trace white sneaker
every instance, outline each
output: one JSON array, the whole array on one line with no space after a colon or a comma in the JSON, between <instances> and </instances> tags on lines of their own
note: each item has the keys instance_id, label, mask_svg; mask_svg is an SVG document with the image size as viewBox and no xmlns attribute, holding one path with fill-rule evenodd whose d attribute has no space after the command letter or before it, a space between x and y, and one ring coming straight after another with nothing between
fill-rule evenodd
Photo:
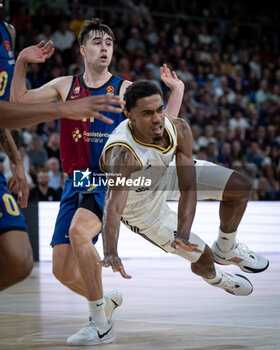
<instances>
[{"instance_id":1,"label":"white sneaker","mask_svg":"<svg viewBox=\"0 0 280 350\"><path fill-rule=\"evenodd\" d=\"M116 289L113 289L107 292L104 292L104 298L106 302L105 305L105 311L106 317L111 319L115 310L122 304L123 300L123 299L122 295L120 291Z\"/></svg>"},{"instance_id":2,"label":"white sneaker","mask_svg":"<svg viewBox=\"0 0 280 350\"><path fill-rule=\"evenodd\" d=\"M223 265L227 265L232 264L239 266L240 269L246 272L252 273L256 273L261 272L267 269L269 265L269 261L264 257L249 250L249 248L245 244L239 243L237 240L234 246L230 251L224 252L220 250L216 240L211 248L214 255L214 259L216 263Z\"/></svg>"},{"instance_id":3,"label":"white sneaker","mask_svg":"<svg viewBox=\"0 0 280 350\"><path fill-rule=\"evenodd\" d=\"M79 330L78 332L71 336L67 340L67 345L77 346L78 345L86 346L87 345L96 345L113 342L116 338L116 334L113 327L112 321L108 318L108 324L97 325L90 319L87 325Z\"/></svg>"},{"instance_id":4,"label":"white sneaker","mask_svg":"<svg viewBox=\"0 0 280 350\"><path fill-rule=\"evenodd\" d=\"M244 276L237 274L233 274L222 272L222 277L221 281L215 284L211 284L212 286L221 288L225 290L226 292L239 296L245 296L251 294L253 290L253 287L250 281Z\"/></svg>"}]
</instances>

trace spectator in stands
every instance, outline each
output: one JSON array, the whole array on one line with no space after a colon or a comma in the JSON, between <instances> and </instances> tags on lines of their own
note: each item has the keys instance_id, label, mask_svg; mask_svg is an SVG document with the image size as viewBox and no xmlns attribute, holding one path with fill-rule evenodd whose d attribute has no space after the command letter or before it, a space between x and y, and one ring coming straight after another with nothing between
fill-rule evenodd
<instances>
[{"instance_id":1,"label":"spectator in stands","mask_svg":"<svg viewBox=\"0 0 280 350\"><path fill-rule=\"evenodd\" d=\"M260 61L260 57L257 53L253 54L252 58L249 63L249 65L250 69L255 71L256 75L256 77L259 81L261 79L262 73L261 65Z\"/></svg>"},{"instance_id":2,"label":"spectator in stands","mask_svg":"<svg viewBox=\"0 0 280 350\"><path fill-rule=\"evenodd\" d=\"M207 154L207 161L209 161L216 164L218 163L217 156L218 153L217 148L217 143L212 141L210 141L208 145L206 150Z\"/></svg>"},{"instance_id":3,"label":"spectator in stands","mask_svg":"<svg viewBox=\"0 0 280 350\"><path fill-rule=\"evenodd\" d=\"M262 160L263 160L262 156L261 155L261 151L257 142L255 141L253 141L247 148L247 153L246 160L248 163L252 163L256 165L259 168L257 169L261 169Z\"/></svg>"},{"instance_id":4,"label":"spectator in stands","mask_svg":"<svg viewBox=\"0 0 280 350\"><path fill-rule=\"evenodd\" d=\"M44 170L40 170L37 175L37 183L35 187L30 190L29 197L29 201L36 201L34 202L43 201L56 201L57 199L56 191L52 188L48 187L49 179L48 172Z\"/></svg>"},{"instance_id":5,"label":"spectator in stands","mask_svg":"<svg viewBox=\"0 0 280 350\"><path fill-rule=\"evenodd\" d=\"M43 168L46 161L47 161L48 157L47 153L44 147L43 148L43 143L41 139L37 134L33 134L31 142L28 150L27 153L29 157L30 163L30 173L33 177L33 180L37 172Z\"/></svg>"},{"instance_id":6,"label":"spectator in stands","mask_svg":"<svg viewBox=\"0 0 280 350\"><path fill-rule=\"evenodd\" d=\"M176 71L177 76L183 81L185 85L187 84L194 79L193 73L189 72L186 60L184 59L180 59L178 64L178 68Z\"/></svg>"},{"instance_id":7,"label":"spectator in stands","mask_svg":"<svg viewBox=\"0 0 280 350\"><path fill-rule=\"evenodd\" d=\"M218 99L222 96L225 96L228 103L233 103L236 95L234 91L229 86L228 79L227 75L222 75L219 80L219 86L216 87L214 91L215 93L216 99Z\"/></svg>"},{"instance_id":8,"label":"spectator in stands","mask_svg":"<svg viewBox=\"0 0 280 350\"><path fill-rule=\"evenodd\" d=\"M277 96L273 95L269 88L268 80L264 79L260 81L260 87L256 93L255 95L256 105L259 109L260 107L262 108L268 111L269 111L276 102L277 100Z\"/></svg>"},{"instance_id":9,"label":"spectator in stands","mask_svg":"<svg viewBox=\"0 0 280 350\"><path fill-rule=\"evenodd\" d=\"M198 138L200 137L201 133L201 128L196 124L192 124L191 127L193 138L193 142L192 146L193 154L195 154L195 155L199 152L200 148L200 146L198 142Z\"/></svg>"},{"instance_id":10,"label":"spectator in stands","mask_svg":"<svg viewBox=\"0 0 280 350\"><path fill-rule=\"evenodd\" d=\"M48 158L55 157L58 159L60 159L60 136L58 132L53 132L49 137L48 141L45 146L45 150L46 148Z\"/></svg>"},{"instance_id":11,"label":"spectator in stands","mask_svg":"<svg viewBox=\"0 0 280 350\"><path fill-rule=\"evenodd\" d=\"M200 104L199 103L199 108L200 108L205 118L209 119L212 115L213 116L217 115L217 111L218 112L216 104L215 104L212 96L208 91L204 90L204 92L202 96L202 100Z\"/></svg>"},{"instance_id":12,"label":"spectator in stands","mask_svg":"<svg viewBox=\"0 0 280 350\"><path fill-rule=\"evenodd\" d=\"M241 130L241 139L244 139L245 137L245 133L247 128L249 128L249 124L247 120L244 117L241 109L240 108L233 111L233 115L231 119L230 117L229 123L229 127L235 130L239 127Z\"/></svg>"},{"instance_id":13,"label":"spectator in stands","mask_svg":"<svg viewBox=\"0 0 280 350\"><path fill-rule=\"evenodd\" d=\"M244 154L242 150L242 146L240 141L235 139L231 145L231 156L232 162L237 161L239 161L242 165L243 167L245 164L245 158Z\"/></svg>"},{"instance_id":14,"label":"spectator in stands","mask_svg":"<svg viewBox=\"0 0 280 350\"><path fill-rule=\"evenodd\" d=\"M232 163L231 152L231 144L227 142L226 142L222 144L221 150L219 154L218 155L217 160L219 164L227 167L231 168Z\"/></svg>"},{"instance_id":15,"label":"spectator in stands","mask_svg":"<svg viewBox=\"0 0 280 350\"><path fill-rule=\"evenodd\" d=\"M42 41L42 40L46 42L49 42L47 41L51 40L52 33L52 29L50 25L48 23L44 23L42 28L42 32L39 33L37 37L38 40L37 41L38 43Z\"/></svg>"},{"instance_id":16,"label":"spectator in stands","mask_svg":"<svg viewBox=\"0 0 280 350\"><path fill-rule=\"evenodd\" d=\"M74 42L76 38L74 34L69 28L69 24L67 20L66 19L62 19L59 23L58 30L55 31L51 37L51 39L53 42L55 48L60 50L59 51L63 54L63 60L66 65L69 65L71 62L71 49Z\"/></svg>"},{"instance_id":17,"label":"spectator in stands","mask_svg":"<svg viewBox=\"0 0 280 350\"><path fill-rule=\"evenodd\" d=\"M53 190L58 190L62 185L62 173L60 170L60 164L58 159L54 157L50 157L52 158L49 158L46 164L46 165L48 172L49 180L48 185L49 187L55 189Z\"/></svg>"},{"instance_id":18,"label":"spectator in stands","mask_svg":"<svg viewBox=\"0 0 280 350\"><path fill-rule=\"evenodd\" d=\"M75 36L78 37L80 31L83 24L84 24L85 20L85 10L82 8L78 8L75 16L70 22L70 27Z\"/></svg>"},{"instance_id":19,"label":"spectator in stands","mask_svg":"<svg viewBox=\"0 0 280 350\"><path fill-rule=\"evenodd\" d=\"M32 18L29 14L25 5L23 4L19 4L19 5L17 8L16 13L12 16L11 21L11 22L15 28L17 33L21 32L22 34L24 31L25 22L26 23L32 23Z\"/></svg>"},{"instance_id":20,"label":"spectator in stands","mask_svg":"<svg viewBox=\"0 0 280 350\"><path fill-rule=\"evenodd\" d=\"M135 53L136 50L139 49L142 51L144 51L146 50L146 46L144 42L141 39L141 37L139 31L137 27L133 27L130 31L130 35L127 41L126 45L126 49L130 54Z\"/></svg>"},{"instance_id":21,"label":"spectator in stands","mask_svg":"<svg viewBox=\"0 0 280 350\"><path fill-rule=\"evenodd\" d=\"M207 124L205 127L203 135L198 138L198 143L200 147L205 147L207 148L209 143L212 142L216 144L217 144L217 141L214 136L214 128L211 124Z\"/></svg>"},{"instance_id":22,"label":"spectator in stands","mask_svg":"<svg viewBox=\"0 0 280 350\"><path fill-rule=\"evenodd\" d=\"M44 78L41 73L42 73L37 63L31 63L29 66L29 68L26 78L28 80L28 84L32 89L37 88L43 85L44 83Z\"/></svg>"},{"instance_id":23,"label":"spectator in stands","mask_svg":"<svg viewBox=\"0 0 280 350\"><path fill-rule=\"evenodd\" d=\"M266 177L262 176L259 180L258 183L258 187L256 193L256 200L263 201L270 201L275 199L273 198L275 198L273 194L269 189L269 183Z\"/></svg>"},{"instance_id":24,"label":"spectator in stands","mask_svg":"<svg viewBox=\"0 0 280 350\"><path fill-rule=\"evenodd\" d=\"M130 70L129 63L128 59L125 57L121 57L117 64L117 70L116 74L126 80L131 81L132 81L132 75Z\"/></svg>"}]
</instances>

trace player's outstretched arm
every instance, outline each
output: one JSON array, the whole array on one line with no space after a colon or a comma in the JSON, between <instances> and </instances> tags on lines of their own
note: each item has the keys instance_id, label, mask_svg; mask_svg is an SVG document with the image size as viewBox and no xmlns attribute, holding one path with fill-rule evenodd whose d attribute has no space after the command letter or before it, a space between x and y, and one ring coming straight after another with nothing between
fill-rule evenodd
<instances>
[{"instance_id":1,"label":"player's outstretched arm","mask_svg":"<svg viewBox=\"0 0 280 350\"><path fill-rule=\"evenodd\" d=\"M194 163L192 156L192 134L189 125L184 120L174 118L173 120L177 130L178 136L178 146L176 156L176 164L180 194L178 206L178 225L176 238L171 244L175 249L182 248L186 250L199 252L196 245L192 245L189 241L190 232L195 213L197 199L196 190L196 175Z\"/></svg>"},{"instance_id":2,"label":"player's outstretched arm","mask_svg":"<svg viewBox=\"0 0 280 350\"><path fill-rule=\"evenodd\" d=\"M103 239L104 259L99 263L103 266L107 267L111 266L114 272L119 272L125 278L132 278L125 271L122 263L117 251L117 247L121 217L126 204L129 189L122 183L118 185L116 183L117 178L115 174L118 174L118 178L129 178L131 174L139 168L133 155L125 146L115 146L108 150L105 155L105 167L109 181L112 181L112 186L108 185L106 189L106 194L104 203L104 207L102 223L102 235Z\"/></svg>"},{"instance_id":3,"label":"player's outstretched arm","mask_svg":"<svg viewBox=\"0 0 280 350\"><path fill-rule=\"evenodd\" d=\"M92 96L73 101L53 103L33 104L11 103L4 101L0 101L0 127L7 128L18 128L60 118L80 119L94 117L101 120L106 123L114 123L111 119L106 117L99 112L102 111L107 111L116 113L120 113L123 110L119 107L113 107L112 104L121 106L122 102L119 96L99 95L101 96Z\"/></svg>"},{"instance_id":4,"label":"player's outstretched arm","mask_svg":"<svg viewBox=\"0 0 280 350\"><path fill-rule=\"evenodd\" d=\"M177 117L179 113L181 106L183 98L184 92L184 88L185 88L184 84L177 76L175 71L170 71L166 64L162 64L164 65L160 68L160 73L162 81L171 89L171 93L166 108L166 113L170 116Z\"/></svg>"},{"instance_id":5,"label":"player's outstretched arm","mask_svg":"<svg viewBox=\"0 0 280 350\"><path fill-rule=\"evenodd\" d=\"M61 110L61 114L58 114L64 118L74 119L78 119L94 117L106 123L111 124L113 123L113 120L104 116L100 111L108 111L114 113L122 113L122 108L123 102L120 96L100 95L96 96L92 96L77 100L64 103L60 103L59 107ZM111 105L117 105L121 107L115 107Z\"/></svg>"}]
</instances>

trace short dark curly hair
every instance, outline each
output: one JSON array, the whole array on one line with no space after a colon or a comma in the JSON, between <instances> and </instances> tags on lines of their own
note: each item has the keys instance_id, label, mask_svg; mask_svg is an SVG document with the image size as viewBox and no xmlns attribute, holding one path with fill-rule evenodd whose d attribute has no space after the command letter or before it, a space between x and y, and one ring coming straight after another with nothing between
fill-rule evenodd
<instances>
[{"instance_id":1,"label":"short dark curly hair","mask_svg":"<svg viewBox=\"0 0 280 350\"><path fill-rule=\"evenodd\" d=\"M80 45L83 45L85 41L89 39L91 31L99 31L107 34L111 37L114 42L115 38L115 37L113 32L110 27L102 23L102 19L98 18L91 18L90 20L86 20L83 25L81 29L78 37L78 41Z\"/></svg>"},{"instance_id":2,"label":"short dark curly hair","mask_svg":"<svg viewBox=\"0 0 280 350\"><path fill-rule=\"evenodd\" d=\"M124 94L125 108L126 111L130 112L132 108L136 107L137 101L137 100L142 98L147 97L154 95L160 95L162 98L163 96L162 90L159 87L159 86L152 82L148 80L140 80L136 82L135 82L129 86L126 90Z\"/></svg>"}]
</instances>

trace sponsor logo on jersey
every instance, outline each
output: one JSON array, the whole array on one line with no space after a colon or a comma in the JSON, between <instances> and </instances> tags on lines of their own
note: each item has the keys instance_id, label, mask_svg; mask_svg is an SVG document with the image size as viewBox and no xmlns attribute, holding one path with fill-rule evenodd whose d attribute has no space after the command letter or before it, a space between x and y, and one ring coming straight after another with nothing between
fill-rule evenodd
<instances>
[{"instance_id":1,"label":"sponsor logo on jersey","mask_svg":"<svg viewBox=\"0 0 280 350\"><path fill-rule=\"evenodd\" d=\"M82 139L82 134L81 134L79 129L77 128L76 127L72 133L72 136L75 142L78 142L81 137Z\"/></svg>"}]
</instances>

